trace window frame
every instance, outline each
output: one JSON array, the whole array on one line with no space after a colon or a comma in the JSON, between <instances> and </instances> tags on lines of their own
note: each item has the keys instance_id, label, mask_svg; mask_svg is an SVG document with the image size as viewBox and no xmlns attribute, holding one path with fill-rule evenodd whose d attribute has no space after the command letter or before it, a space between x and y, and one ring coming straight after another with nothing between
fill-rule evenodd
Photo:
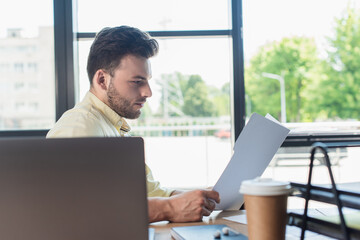
<instances>
[{"instance_id":1,"label":"window frame","mask_svg":"<svg viewBox=\"0 0 360 240\"><path fill-rule=\"evenodd\" d=\"M245 125L245 120L246 116L245 105L244 70L243 38L242 37L242 1L231 0L231 15L232 19L231 22L232 29L216 30L190 30L168 31L146 31L153 37L170 39L188 37L231 37L232 41L232 52L233 60L232 58L233 68L233 86L232 99L234 100L231 104L233 113L231 117L232 121L233 132L232 136L234 136L233 141L239 136L241 131ZM77 32L76 35L77 41L95 38L96 32Z\"/></svg>"},{"instance_id":2,"label":"window frame","mask_svg":"<svg viewBox=\"0 0 360 240\"><path fill-rule=\"evenodd\" d=\"M77 42L86 39L94 38L96 33L92 32L78 32L76 28L77 24L77 20L75 15L77 8L77 0L67 0L61 1L53 0L54 14L54 40L55 62L55 73L56 121L60 118L63 113L74 106L78 91L75 76L78 70L77 51ZM231 29L220 30L162 31L148 31L151 36L159 38L198 37L211 37L224 36L231 37L232 41L232 55L233 73L232 92L232 111L233 141L239 136L245 124L246 117L245 100L244 67L244 60L243 37L242 31L243 27L242 0L230 0L231 6ZM284 147L303 146L311 146L315 141L332 142L347 141L345 142L360 141L360 134L344 134L338 133L323 135L314 135L305 133L301 134L288 136L282 146ZM45 136L49 129L41 129L39 130L18 130L0 131L0 137L20 137Z\"/></svg>"}]
</instances>

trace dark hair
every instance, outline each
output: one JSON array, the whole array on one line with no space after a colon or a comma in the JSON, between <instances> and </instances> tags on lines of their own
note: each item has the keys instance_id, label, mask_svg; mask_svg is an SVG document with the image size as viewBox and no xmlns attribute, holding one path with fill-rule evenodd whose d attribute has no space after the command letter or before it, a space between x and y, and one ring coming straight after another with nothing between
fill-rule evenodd
<instances>
[{"instance_id":1,"label":"dark hair","mask_svg":"<svg viewBox=\"0 0 360 240\"><path fill-rule=\"evenodd\" d=\"M92 80L97 70L104 69L112 75L114 70L119 64L122 58L128 55L132 55L149 58L157 54L159 46L157 41L149 36L151 35L136 28L125 26L118 26L120 27L106 28L102 29L96 36L94 41L92 44L88 58L87 67L88 76L91 84L92 84Z\"/></svg>"}]
</instances>

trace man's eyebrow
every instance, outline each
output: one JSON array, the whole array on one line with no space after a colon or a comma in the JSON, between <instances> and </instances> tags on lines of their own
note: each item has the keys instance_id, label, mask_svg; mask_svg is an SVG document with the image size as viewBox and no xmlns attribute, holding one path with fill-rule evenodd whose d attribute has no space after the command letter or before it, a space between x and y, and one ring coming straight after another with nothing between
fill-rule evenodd
<instances>
[{"instance_id":1,"label":"man's eyebrow","mask_svg":"<svg viewBox=\"0 0 360 240\"><path fill-rule=\"evenodd\" d=\"M140 75L135 75L137 76L133 76L133 80L134 79L146 80L148 79Z\"/></svg>"}]
</instances>

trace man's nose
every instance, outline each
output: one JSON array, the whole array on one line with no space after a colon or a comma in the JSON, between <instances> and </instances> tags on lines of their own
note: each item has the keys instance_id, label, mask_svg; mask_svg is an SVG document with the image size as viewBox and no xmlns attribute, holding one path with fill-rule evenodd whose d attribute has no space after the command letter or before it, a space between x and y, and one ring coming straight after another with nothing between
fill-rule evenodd
<instances>
[{"instance_id":1,"label":"man's nose","mask_svg":"<svg viewBox=\"0 0 360 240\"><path fill-rule=\"evenodd\" d=\"M148 98L152 96L152 91L150 86L147 82L147 85L146 83L142 90L142 97L144 97Z\"/></svg>"}]
</instances>

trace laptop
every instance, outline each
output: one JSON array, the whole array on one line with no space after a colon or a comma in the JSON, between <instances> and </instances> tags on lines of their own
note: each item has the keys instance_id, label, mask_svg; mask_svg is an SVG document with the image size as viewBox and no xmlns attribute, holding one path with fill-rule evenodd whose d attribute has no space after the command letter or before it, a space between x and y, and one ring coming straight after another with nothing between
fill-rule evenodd
<instances>
[{"instance_id":1,"label":"laptop","mask_svg":"<svg viewBox=\"0 0 360 240\"><path fill-rule=\"evenodd\" d=\"M15 240L66 240L71 239L82 240L115 239L148 239L148 218L143 139L135 137L122 138L77 138L55 139L12 139L0 140L0 239Z\"/></svg>"}]
</instances>

